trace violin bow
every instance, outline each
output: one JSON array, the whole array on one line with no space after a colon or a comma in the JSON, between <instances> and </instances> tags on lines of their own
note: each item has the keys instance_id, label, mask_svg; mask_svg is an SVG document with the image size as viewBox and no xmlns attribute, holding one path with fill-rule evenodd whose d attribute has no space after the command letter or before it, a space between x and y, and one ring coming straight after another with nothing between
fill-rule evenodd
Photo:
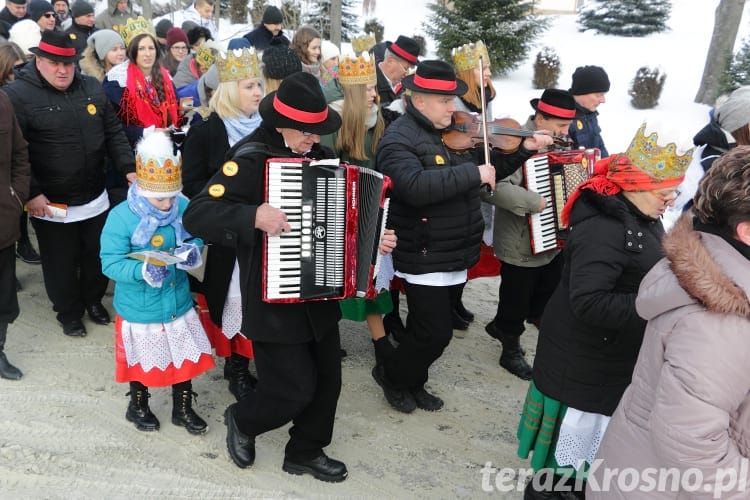
<instances>
[{"instance_id":1,"label":"violin bow","mask_svg":"<svg viewBox=\"0 0 750 500\"><path fill-rule=\"evenodd\" d=\"M483 56L480 55L478 63L479 71L480 98L481 102L481 113L483 137L483 145L485 164L490 164L489 143L487 125L487 109L485 95L485 87L483 81ZM486 185L486 191L490 194L492 194L495 186Z\"/></svg>"},{"instance_id":2,"label":"violin bow","mask_svg":"<svg viewBox=\"0 0 750 500\"><path fill-rule=\"evenodd\" d=\"M485 87L483 81L483 56L480 55L478 62L481 108L481 113L483 136L483 144L485 164L490 164L489 146L487 126L487 114L485 92Z\"/></svg>"}]
</instances>

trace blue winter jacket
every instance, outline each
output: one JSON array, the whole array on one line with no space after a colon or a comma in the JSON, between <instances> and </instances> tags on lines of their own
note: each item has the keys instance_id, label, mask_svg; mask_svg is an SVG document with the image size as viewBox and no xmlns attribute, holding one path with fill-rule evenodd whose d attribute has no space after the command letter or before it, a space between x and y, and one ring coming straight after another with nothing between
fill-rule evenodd
<instances>
[{"instance_id":1,"label":"blue winter jacket","mask_svg":"<svg viewBox=\"0 0 750 500\"><path fill-rule=\"evenodd\" d=\"M146 250L163 250L174 249L176 245L174 230L171 226L159 227L147 246L140 247L132 245L130 239L140 220L125 201L116 206L109 214L101 235L101 249L100 254L103 273L115 282L113 305L117 313L129 322L140 323L168 323L183 315L194 305L186 271L176 269L175 265L169 265L171 273L164 281L161 288L153 288L142 278L142 261L127 257L130 252ZM178 197L180 218L189 202L185 197ZM203 244L201 239L193 238L189 242L199 245ZM158 247L153 243L161 243Z\"/></svg>"},{"instance_id":2,"label":"blue winter jacket","mask_svg":"<svg viewBox=\"0 0 750 500\"><path fill-rule=\"evenodd\" d=\"M609 154L604 144L601 134L601 129L598 123L598 111L591 111L581 106L576 103L576 116L570 125L569 130L569 135L573 142L573 148L576 149L582 147L587 149L592 148L599 148L602 158L607 158Z\"/></svg>"}]
</instances>

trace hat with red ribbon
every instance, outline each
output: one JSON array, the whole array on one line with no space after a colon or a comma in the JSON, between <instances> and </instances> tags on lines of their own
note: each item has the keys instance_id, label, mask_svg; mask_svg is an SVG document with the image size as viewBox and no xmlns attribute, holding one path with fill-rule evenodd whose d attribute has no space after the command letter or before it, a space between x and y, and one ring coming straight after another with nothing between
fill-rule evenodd
<instances>
[{"instance_id":1,"label":"hat with red ribbon","mask_svg":"<svg viewBox=\"0 0 750 500\"><path fill-rule=\"evenodd\" d=\"M567 91L559 89L545 89L541 98L535 98L530 101L531 106L537 111L552 117L569 120L573 119L576 114L575 101L572 95Z\"/></svg>"},{"instance_id":2,"label":"hat with red ribbon","mask_svg":"<svg viewBox=\"0 0 750 500\"><path fill-rule=\"evenodd\" d=\"M434 94L453 95L462 95L466 93L468 89L467 84L461 80L456 78L456 74L452 66L445 62L438 60L427 60L419 63L416 70L415 74L404 77L402 83L405 88L415 92Z\"/></svg>"},{"instance_id":3,"label":"hat with red ribbon","mask_svg":"<svg viewBox=\"0 0 750 500\"><path fill-rule=\"evenodd\" d=\"M77 53L70 34L64 32L52 30L46 30L42 32L41 39L37 47L32 47L28 50L36 55L53 61L66 63L75 62L77 58Z\"/></svg>"},{"instance_id":4,"label":"hat with red ribbon","mask_svg":"<svg viewBox=\"0 0 750 500\"><path fill-rule=\"evenodd\" d=\"M298 72L290 75L283 79L277 91L270 93L263 98L259 106L259 112L264 122L278 128L288 128L320 135L330 134L339 129L341 125L341 118L339 114L328 106L318 79L310 73Z\"/></svg>"},{"instance_id":5,"label":"hat with red ribbon","mask_svg":"<svg viewBox=\"0 0 750 500\"><path fill-rule=\"evenodd\" d=\"M415 66L419 62L418 58L420 53L420 48L418 43L412 38L403 35L399 35L395 42L386 42L386 48L399 57L411 64Z\"/></svg>"}]
</instances>

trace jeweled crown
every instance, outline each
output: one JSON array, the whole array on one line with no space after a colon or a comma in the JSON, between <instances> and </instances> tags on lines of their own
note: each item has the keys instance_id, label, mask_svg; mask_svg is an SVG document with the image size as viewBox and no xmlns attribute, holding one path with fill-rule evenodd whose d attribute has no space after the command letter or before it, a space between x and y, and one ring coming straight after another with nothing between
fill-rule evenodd
<instances>
[{"instance_id":1,"label":"jeweled crown","mask_svg":"<svg viewBox=\"0 0 750 500\"><path fill-rule=\"evenodd\" d=\"M149 34L155 38L155 31L151 22L142 16L138 16L138 18L130 18L125 21L125 23L118 25L117 29L124 41L126 47L128 47L131 41L137 36L143 34Z\"/></svg>"},{"instance_id":2,"label":"jeweled crown","mask_svg":"<svg viewBox=\"0 0 750 500\"><path fill-rule=\"evenodd\" d=\"M261 76L257 54L253 48L243 48L228 51L226 57L219 55L216 61L219 77L219 82L225 82L236 81L253 78L260 78Z\"/></svg>"},{"instance_id":3,"label":"jeweled crown","mask_svg":"<svg viewBox=\"0 0 750 500\"><path fill-rule=\"evenodd\" d=\"M204 68L208 68L216 62L216 56L214 50L204 44L198 48L194 57L197 64Z\"/></svg>"},{"instance_id":4,"label":"jeweled crown","mask_svg":"<svg viewBox=\"0 0 750 500\"><path fill-rule=\"evenodd\" d=\"M652 132L647 136L645 135L646 123L643 123L636 133L625 154L636 167L653 178L661 180L680 177L685 173L692 159L693 148L681 155L678 154L677 145L673 142L661 147L657 144L658 136L657 132Z\"/></svg>"},{"instance_id":5,"label":"jeweled crown","mask_svg":"<svg viewBox=\"0 0 750 500\"><path fill-rule=\"evenodd\" d=\"M366 50L357 59L347 54L339 64L339 73L338 75L339 81L342 85L371 84L375 84L377 80L375 65L375 61Z\"/></svg>"},{"instance_id":6,"label":"jeweled crown","mask_svg":"<svg viewBox=\"0 0 750 500\"><path fill-rule=\"evenodd\" d=\"M376 43L376 39L373 33L367 33L366 34L352 38L351 42L353 51L356 54L369 51Z\"/></svg>"},{"instance_id":7,"label":"jeweled crown","mask_svg":"<svg viewBox=\"0 0 750 500\"><path fill-rule=\"evenodd\" d=\"M451 54L456 71L463 71L476 68L478 67L480 56L487 65L490 61L487 48L483 41L480 40L474 43L469 43L452 49Z\"/></svg>"}]
</instances>

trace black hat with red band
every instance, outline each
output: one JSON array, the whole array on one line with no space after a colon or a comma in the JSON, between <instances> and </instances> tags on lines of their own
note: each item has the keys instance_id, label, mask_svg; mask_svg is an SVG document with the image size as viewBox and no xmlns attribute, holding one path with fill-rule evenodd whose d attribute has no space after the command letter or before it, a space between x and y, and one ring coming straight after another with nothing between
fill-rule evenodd
<instances>
[{"instance_id":1,"label":"black hat with red band","mask_svg":"<svg viewBox=\"0 0 750 500\"><path fill-rule=\"evenodd\" d=\"M531 106L537 111L556 118L565 119L572 119L576 116L575 101L572 94L567 91L559 89L545 89L541 97L530 100Z\"/></svg>"},{"instance_id":2,"label":"black hat with red band","mask_svg":"<svg viewBox=\"0 0 750 500\"><path fill-rule=\"evenodd\" d=\"M455 95L463 95L467 92L468 88L467 84L461 80L456 78L456 74L452 66L445 62L438 60L427 60L419 63L416 70L415 74L404 77L402 83L405 88L415 92L432 94Z\"/></svg>"},{"instance_id":3,"label":"black hat with red band","mask_svg":"<svg viewBox=\"0 0 750 500\"><path fill-rule=\"evenodd\" d=\"M260 101L259 112L264 122L275 128L288 128L320 135L331 134L341 127L341 118L339 114L328 106L318 79L310 73L298 72L290 75L283 79L277 91L269 93Z\"/></svg>"},{"instance_id":4,"label":"black hat with red band","mask_svg":"<svg viewBox=\"0 0 750 500\"><path fill-rule=\"evenodd\" d=\"M32 47L28 50L36 55L56 62L71 63L77 60L77 52L70 35L64 32L52 30L46 30L42 32L41 39L37 47Z\"/></svg>"},{"instance_id":5,"label":"black hat with red band","mask_svg":"<svg viewBox=\"0 0 750 500\"><path fill-rule=\"evenodd\" d=\"M395 42L386 42L386 48L399 57L403 59L412 65L416 65L419 61L418 59L420 51L419 44L413 39L406 36L400 35Z\"/></svg>"}]
</instances>

